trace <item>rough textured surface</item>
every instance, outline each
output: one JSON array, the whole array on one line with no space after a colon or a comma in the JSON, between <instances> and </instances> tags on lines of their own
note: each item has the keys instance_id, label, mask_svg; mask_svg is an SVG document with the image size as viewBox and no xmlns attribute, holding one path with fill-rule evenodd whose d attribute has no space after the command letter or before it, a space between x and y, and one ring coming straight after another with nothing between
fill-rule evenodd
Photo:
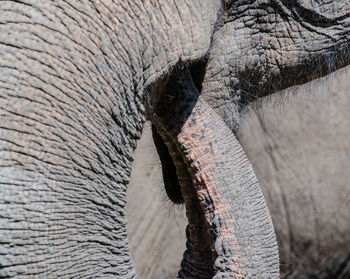
<instances>
[{"instance_id":1,"label":"rough textured surface","mask_svg":"<svg viewBox=\"0 0 350 279\"><path fill-rule=\"evenodd\" d=\"M220 1L116 1L63 0L53 1L25 0L21 1L0 1L0 161L0 197L0 224L1 262L0 277L29 276L40 277L83 276L105 277L112 276L131 278L135 276L130 261L127 244L124 212L126 188L129 179L136 141L140 136L146 113L144 105L147 97L145 87L166 73L178 63L201 58L208 50Z\"/></svg>"},{"instance_id":2,"label":"rough textured surface","mask_svg":"<svg viewBox=\"0 0 350 279\"><path fill-rule=\"evenodd\" d=\"M349 252L349 220L347 216L350 209L349 169L350 165L350 122L349 107L350 103L349 84L350 68L345 68L332 75L297 88L283 97L274 94L270 100L265 102L261 109L263 117L259 120L253 110L246 114L239 135L257 173L274 219L277 230L285 230L277 234L285 258L284 262L285 278L304 278L296 271L294 275L287 271L296 270L296 263L307 264L311 267L306 273L310 273L317 262L329 264L328 256L335 256L338 252ZM136 159L128 192L128 206L129 228L131 252L140 278L174 278L179 268L178 264L186 237L180 233L185 231L185 222L180 223L174 218L171 207L165 202L160 200L159 195L162 181L160 165L145 177L138 175L155 163L149 154L150 150L156 155L150 136L144 134L136 152ZM280 202L279 194L272 195L267 189L280 190L279 185L283 185L283 190L292 191L285 197L292 208L288 218L299 230L293 230L293 244L288 240L290 231L285 229L287 225L284 204ZM148 227L161 228L159 237L167 249L157 244L153 245L154 235L137 231L137 235L132 233L132 229L142 228L146 223ZM146 203L150 204L156 198L158 193L158 203L152 203L152 210L146 211L142 205ZM308 241L296 247L297 237L302 237ZM170 258L162 257L167 252L175 254ZM157 265L151 260L155 258L159 259ZM298 254L290 253L291 246ZM148 176L158 183L153 185ZM271 161L277 159L277 166ZM309 200L316 196L314 203ZM165 273L162 268L169 266ZM312 190L320 195L312 195ZM349 278L337 276L329 278ZM148 259L147 255L152 255L152 259ZM138 195L133 194L138 189ZM156 250L150 252L150 247ZM142 181L143 188L138 181ZM339 263L340 259L333 264ZM292 206L297 202L297 206ZM145 143L148 147L144 148Z\"/></svg>"},{"instance_id":3,"label":"rough textured surface","mask_svg":"<svg viewBox=\"0 0 350 279\"><path fill-rule=\"evenodd\" d=\"M0 27L0 190L0 226L1 260L0 277L61 277L66 276L99 277L120 276L133 277L135 273L131 267L126 236L124 205L125 207L126 184L129 179L132 155L144 121L140 98L133 96L132 87L131 69L120 64L120 52L112 53L113 46L108 27L112 22L106 21L104 25L97 16L97 10L103 9L102 1L94 8L91 2L85 3L70 1L57 2L53 1L0 1L1 22ZM107 62L104 52L116 59ZM125 114L133 115L133 118L123 118Z\"/></svg>"},{"instance_id":4,"label":"rough textured surface","mask_svg":"<svg viewBox=\"0 0 350 279\"><path fill-rule=\"evenodd\" d=\"M0 159L0 191L4 201L1 205L0 242L4 244L2 251L0 276L14 276L59 277L63 276L100 277L116 276L132 278L135 274L130 264L127 246L124 211L126 186L129 180L133 152L146 115L146 108L161 95L151 97L145 89L177 65L202 58L208 50L221 1L217 0L140 1L114 0L60 0L54 1L38 0L0 1L0 84L1 88L0 127L1 150ZM225 15L225 26L215 39L216 51L212 52L210 65L215 69L209 74L209 81L217 81L239 91L263 84L272 76L284 72L274 71L285 66L284 61L274 59L287 47L291 47L289 68L285 68L287 74L295 73L289 69L308 68L307 76L312 75L314 62L319 62L318 55L322 56L321 68L332 69L348 59L347 51L349 6L346 1L334 1L312 5L307 1L296 1L289 5L287 1L272 1L269 7L269 1L235 1ZM229 64L217 79L212 79L221 68L217 69L216 53L221 58L222 50L229 50L224 58ZM257 84L246 87L244 83L250 79L236 73L246 73L258 68ZM225 46L236 46L235 42L242 43L239 47L247 56L243 68L239 68L242 54ZM279 88L277 82L269 82L267 87ZM272 26L280 21L277 32ZM234 34L233 43L226 39ZM326 45L319 51L313 47ZM306 63L310 54L313 63ZM230 67L235 73L226 73ZM221 92L217 86L213 92ZM253 24L248 20L252 16ZM229 117L228 122L235 122Z\"/></svg>"},{"instance_id":5,"label":"rough textured surface","mask_svg":"<svg viewBox=\"0 0 350 279\"><path fill-rule=\"evenodd\" d=\"M144 105L147 97L145 87L169 71L178 63L201 58L208 50L220 1L133 1L117 0L113 1L65 0L50 1L42 0L26 0L22 1L0 1L0 187L0 238L1 248L0 277L95 277L113 277L130 278L136 276L130 262L126 237L125 198L136 141L140 136L146 113Z\"/></svg>"},{"instance_id":6,"label":"rough textured surface","mask_svg":"<svg viewBox=\"0 0 350 279\"><path fill-rule=\"evenodd\" d=\"M193 209L194 201L199 201L200 207L204 214L205 226L210 233L210 249L218 254L214 262L214 278L265 278L270 279L279 277L278 259L275 235L272 227L271 218L255 175L251 166L239 143L230 130L213 110L206 103L199 99L196 104L191 115L182 129L183 133L179 134L177 141L184 152L191 170L196 196L184 195L186 206L190 205L190 209L186 209L189 219L188 234L191 226L192 239L198 240L197 222L192 223L197 209ZM187 242L189 255L193 249L196 254L199 249L194 249ZM190 271L191 276L185 275L180 278L195 278ZM188 205L186 198L192 200ZM195 243L194 247L199 244Z\"/></svg>"},{"instance_id":7,"label":"rough textured surface","mask_svg":"<svg viewBox=\"0 0 350 279\"><path fill-rule=\"evenodd\" d=\"M202 93L207 101L224 119L228 126L235 130L241 108L257 98L277 91L293 85L301 84L331 72L342 66L346 66L350 62L349 49L350 31L349 33L350 20L349 16L350 8L349 2L345 0L329 1L297 0L238 0L229 2L222 18L222 25L214 35L203 85Z\"/></svg>"},{"instance_id":8,"label":"rough textured surface","mask_svg":"<svg viewBox=\"0 0 350 279\"><path fill-rule=\"evenodd\" d=\"M176 166L178 180L182 190L188 221L186 231L187 239L185 252L178 278L262 278L270 279L279 277L278 254L277 244L270 214L261 191L259 184L249 161L236 137L224 122L206 102L202 100L192 79L189 69L184 69L177 74L177 93L171 106L167 106L165 113L161 108L157 109L152 117L152 121L156 126L163 139Z\"/></svg>"}]
</instances>

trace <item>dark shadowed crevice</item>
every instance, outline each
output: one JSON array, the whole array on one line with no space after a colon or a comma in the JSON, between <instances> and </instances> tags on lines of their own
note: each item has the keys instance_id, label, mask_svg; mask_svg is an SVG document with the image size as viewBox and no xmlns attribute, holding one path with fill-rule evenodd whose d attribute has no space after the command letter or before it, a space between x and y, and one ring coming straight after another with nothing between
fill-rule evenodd
<instances>
[{"instance_id":1,"label":"dark shadowed crevice","mask_svg":"<svg viewBox=\"0 0 350 279\"><path fill-rule=\"evenodd\" d=\"M163 177L167 193L171 195L175 193L181 193L181 200L185 202L186 213L188 224L186 231L187 242L186 243L186 250L183 255L183 259L179 273L178 278L212 278L214 274L214 261L217 255L211 246L214 239L208 228L202 207L199 202L193 183L193 177L192 168L186 158L180 146L186 146L186 141L179 145L178 136L183 134L182 129L184 125L194 126L196 121L187 121L198 98L198 90L191 78L190 67L185 68L179 68L168 80L162 97L154 109L153 117L151 119L157 130L154 134L156 148L161 158L163 170L163 174L169 175L169 170L164 168L164 166L172 166L173 170L170 172L172 176L172 181L167 185L169 177ZM197 74L196 79L197 84L201 84L204 75L204 71L200 64L193 66L192 71ZM179 189L168 189L175 186L174 179ZM174 200L174 196L169 196L170 200ZM173 163L165 162L166 158ZM164 154L167 149L169 154ZM157 140L160 136L162 141Z\"/></svg>"},{"instance_id":2,"label":"dark shadowed crevice","mask_svg":"<svg viewBox=\"0 0 350 279\"><path fill-rule=\"evenodd\" d=\"M202 85L206 71L207 59L205 59L197 61L190 66L190 71L192 79L199 93L200 93L202 89Z\"/></svg>"},{"instance_id":3,"label":"dark shadowed crevice","mask_svg":"<svg viewBox=\"0 0 350 279\"><path fill-rule=\"evenodd\" d=\"M152 123L152 135L155 146L162 165L162 172L165 189L168 197L172 202L176 204L180 204L184 203L183 196L182 198L181 188L178 181L176 172L176 168L167 148L162 138L157 131L156 127Z\"/></svg>"},{"instance_id":4,"label":"dark shadowed crevice","mask_svg":"<svg viewBox=\"0 0 350 279\"><path fill-rule=\"evenodd\" d=\"M183 162L171 156L168 148L163 139L158 132L156 126L152 123L152 137L159 157L161 162L164 185L168 197L174 204L181 204L184 202L178 179L178 175L179 170L177 170L176 165L183 165ZM176 90L176 78L178 69L175 69L149 88L152 96L156 97L152 100L153 112L158 115L162 115L164 114L175 106Z\"/></svg>"},{"instance_id":5,"label":"dark shadowed crevice","mask_svg":"<svg viewBox=\"0 0 350 279\"><path fill-rule=\"evenodd\" d=\"M168 148L164 142L163 138L159 134L155 125L152 125L152 136L161 162L164 185L168 197L173 203L178 204L184 203L178 178L179 176L179 172L184 172L186 167L182 160L178 160L170 155ZM177 94L177 89L179 85L177 79L177 72L182 70L180 67L174 69L171 73L154 84L149 89L153 96L157 96L153 103L157 103L154 106L154 111L159 115L164 115L170 110L174 108ZM201 91L207 63L206 58L192 63L189 67L192 78L195 85L199 92Z\"/></svg>"}]
</instances>

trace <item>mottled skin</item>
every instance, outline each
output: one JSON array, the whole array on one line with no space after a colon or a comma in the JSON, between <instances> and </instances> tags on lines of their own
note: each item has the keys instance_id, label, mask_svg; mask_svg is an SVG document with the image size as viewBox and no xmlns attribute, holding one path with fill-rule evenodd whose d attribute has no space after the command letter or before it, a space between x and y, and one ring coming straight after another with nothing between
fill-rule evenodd
<instances>
[{"instance_id":1,"label":"mottled skin","mask_svg":"<svg viewBox=\"0 0 350 279\"><path fill-rule=\"evenodd\" d=\"M255 97L270 93L277 89L305 81L348 63L349 5L347 1L325 2L251 1L189 1L63 0L59 1L29 0L25 1L0 1L0 142L0 186L1 277L108 277L131 278L136 276L130 261L125 226L125 194L130 175L133 153L145 120L166 97L167 85L164 81L172 75L175 69L203 58L209 53L203 82L192 73L197 89L203 94L198 103L200 115L207 102L222 116L229 128L215 115L210 121L217 121L227 133L238 126L238 114L242 106L250 102L250 94ZM211 267L207 262L190 276L198 278L203 270L206 277L230 278L233 273L253 278L276 278L278 273L277 249L269 215L250 166L244 155L239 155L233 163L238 170L238 184L249 189L226 200L222 204L237 205L221 211L218 196L210 194L214 198L189 209L190 226L194 225L196 233L189 232L189 247L204 230L205 244L193 248L210 253ZM199 167L190 164L196 158L186 154L189 150L180 148L173 156L182 156L186 163L178 166L180 184L188 166L192 170L186 180L199 187L199 174L205 165L198 156ZM217 184L225 195L236 177L220 180L220 167L212 169L214 179L203 184L208 189L216 189ZM244 154L231 133L232 153ZM240 210L247 213L241 223L231 217ZM217 229L218 237L215 241L207 230L212 227ZM215 223L221 220L230 224L226 231ZM223 163L227 159L213 156L215 165ZM179 274L185 278L187 259L185 254L183 269ZM178 137L177 141L180 147L190 139ZM231 146L217 147L218 152L228 152ZM244 211L245 201L253 211ZM290 82L285 78L288 74L294 75ZM184 125L184 135L188 135L188 126ZM213 216L205 216L207 208ZM215 131L205 136L217 136ZM215 146L221 142L214 137ZM204 117L200 125L209 121ZM256 196L260 201L255 207ZM320 71L314 72L315 64ZM204 220L196 217L204 215ZM210 138L205 143L210 145Z\"/></svg>"}]
</instances>

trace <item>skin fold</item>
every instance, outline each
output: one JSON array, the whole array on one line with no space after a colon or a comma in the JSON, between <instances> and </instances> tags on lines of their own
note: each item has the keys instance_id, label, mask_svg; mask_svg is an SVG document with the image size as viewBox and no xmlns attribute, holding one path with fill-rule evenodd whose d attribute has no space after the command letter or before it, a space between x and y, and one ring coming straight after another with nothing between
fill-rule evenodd
<instances>
[{"instance_id":1,"label":"skin fold","mask_svg":"<svg viewBox=\"0 0 350 279\"><path fill-rule=\"evenodd\" d=\"M22 1L0 1L0 214L0 277L39 278L81 277L86 278L134 278L136 274L132 266L128 246L125 212L127 185L129 181L134 151L146 120L152 118L165 144L173 142L168 151L174 163L179 186L188 211L188 247L178 276L197 278L278 278L278 253L270 217L251 166L234 135L242 108L254 99L296 83L302 83L348 64L349 20L350 4L346 1L327 2L299 1L242 1L196 0L192 1L64 0L58 1L26 0ZM184 119L192 119L198 124L194 130ZM215 150L211 155L201 148L202 144ZM196 137L208 138L197 142Z\"/></svg>"}]
</instances>

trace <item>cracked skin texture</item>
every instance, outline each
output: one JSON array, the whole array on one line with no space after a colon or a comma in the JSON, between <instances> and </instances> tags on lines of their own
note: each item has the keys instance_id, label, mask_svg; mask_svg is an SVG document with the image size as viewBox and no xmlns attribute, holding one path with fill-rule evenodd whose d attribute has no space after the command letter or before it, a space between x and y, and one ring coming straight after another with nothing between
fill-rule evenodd
<instances>
[{"instance_id":1,"label":"cracked skin texture","mask_svg":"<svg viewBox=\"0 0 350 279\"><path fill-rule=\"evenodd\" d=\"M1 205L1 225L5 233L3 242L6 247L0 272L2 276L13 277L22 275L35 276L47 275L59 277L69 274L101 277L114 275L120 277L134 277L136 272L132 269L126 236L125 201L126 186L129 180L134 149L142 131L142 125L146 118L146 87L168 73L176 65L203 58L208 50L221 1L76 1L72 0L56 1L29 1L0 1L1 15L1 79L2 99L0 112L2 117L1 130L3 153L1 157L1 189L5 202ZM266 13L274 15L281 11L281 4L288 1L272 1L274 10L266 7L266 1L234 1L238 4L227 12L235 14L235 8L245 9L246 3L259 12L253 20L259 29L258 36L269 31L274 36L273 29L263 27L273 26L274 18L270 17L267 25L259 20ZM250 59L265 57L254 54L256 49L249 39L254 36L242 36L228 25L222 34L226 38L234 37L253 50L245 66L256 66ZM333 48L325 52L321 49L317 54L329 57L347 44L347 36L345 27L334 38L327 41ZM336 11L346 11L337 18L334 30L346 25L348 7L339 6L340 1L331 1ZM242 76L233 71L226 85L242 85ZM214 44L218 52L212 51L210 55L215 61L215 53L221 53L217 35ZM311 43L313 37L306 32L302 36ZM266 51L266 41L262 40L260 51ZM238 65L235 60L227 59L234 68ZM241 55L234 52L229 54L240 59ZM270 74L270 68L257 68ZM293 10L294 6L286 6L285 11ZM246 23L245 30L250 31L251 26ZM333 65L338 66L337 59L332 59ZM305 44L291 44L297 48ZM331 44L334 39L341 44ZM265 75L262 81L270 80ZM294 14L287 21L292 22ZM212 90L214 96L219 90ZM306 53L314 50L309 47ZM297 1L298 7L303 1ZM219 84L224 84L219 77ZM325 8L332 4L326 3Z\"/></svg>"},{"instance_id":2,"label":"cracked skin texture","mask_svg":"<svg viewBox=\"0 0 350 279\"><path fill-rule=\"evenodd\" d=\"M11 278L15 277L52 278L62 277L101 278L111 277L124 278L136 278L128 248L125 210L127 185L129 181L134 150L146 119L145 98L145 88L181 61L188 61L201 58L207 52L220 1L115 1L65 0L59 1L30 0L26 1L0 1L0 142L0 216L0 240L1 246L0 267L0 277Z\"/></svg>"}]
</instances>

